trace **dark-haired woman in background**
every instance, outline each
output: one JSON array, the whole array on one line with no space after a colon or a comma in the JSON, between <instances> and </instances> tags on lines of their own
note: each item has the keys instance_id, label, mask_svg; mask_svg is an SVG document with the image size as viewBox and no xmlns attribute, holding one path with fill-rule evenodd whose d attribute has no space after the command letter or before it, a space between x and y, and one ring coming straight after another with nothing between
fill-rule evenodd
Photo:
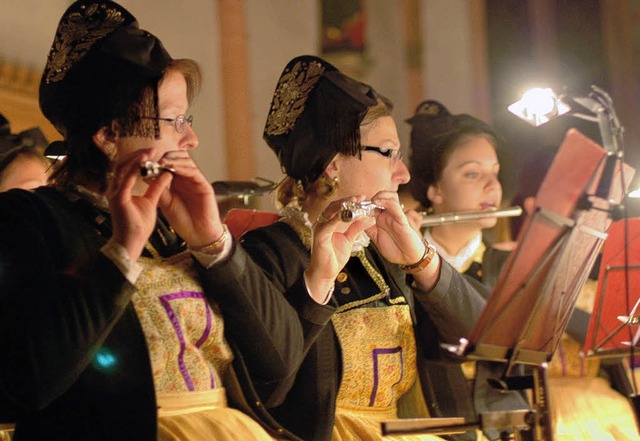
<instances>
[{"instance_id":1,"label":"dark-haired woman in background","mask_svg":"<svg viewBox=\"0 0 640 441\"><path fill-rule=\"evenodd\" d=\"M44 155L44 149L47 144L46 138L39 128L32 128L19 133L11 133L9 121L0 113L0 191L5 191L14 188L33 189L46 184L51 171L52 164Z\"/></svg>"},{"instance_id":2,"label":"dark-haired woman in background","mask_svg":"<svg viewBox=\"0 0 640 441\"><path fill-rule=\"evenodd\" d=\"M498 137L492 128L483 122L467 114L452 115L439 101L427 100L418 105L415 115L407 120L411 127L411 153L410 162L411 180L408 185L412 195L421 205L420 209L435 216L447 213L488 212L501 208L502 198L502 189L499 179L500 164L497 153ZM483 237L483 230L496 226L497 217L486 217L470 221L445 223L421 229L423 236L435 245L441 257L459 271L479 280L492 289L512 247L512 243L487 245ZM490 387L486 380L501 373L502 365L485 362L478 362L477 372L473 372L474 363L466 364L468 378L475 378L473 395L476 413L524 408L529 405L519 393L498 391ZM497 438L499 434L492 430L490 437Z\"/></svg>"}]
</instances>

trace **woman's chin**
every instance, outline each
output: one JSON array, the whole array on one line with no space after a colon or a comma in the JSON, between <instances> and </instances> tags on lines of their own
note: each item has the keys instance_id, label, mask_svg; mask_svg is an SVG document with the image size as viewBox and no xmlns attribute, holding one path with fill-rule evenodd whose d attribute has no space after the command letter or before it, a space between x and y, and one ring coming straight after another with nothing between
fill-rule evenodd
<instances>
[{"instance_id":1,"label":"woman's chin","mask_svg":"<svg viewBox=\"0 0 640 441\"><path fill-rule=\"evenodd\" d=\"M497 223L497 218L488 218L480 220L480 224L482 229L487 229L495 227Z\"/></svg>"}]
</instances>

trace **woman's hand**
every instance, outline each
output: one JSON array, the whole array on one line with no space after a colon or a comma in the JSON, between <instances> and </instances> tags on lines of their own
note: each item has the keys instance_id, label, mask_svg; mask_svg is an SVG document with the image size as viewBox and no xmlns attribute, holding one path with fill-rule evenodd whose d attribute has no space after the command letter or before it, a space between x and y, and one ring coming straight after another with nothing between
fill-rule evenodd
<instances>
[{"instance_id":1,"label":"woman's hand","mask_svg":"<svg viewBox=\"0 0 640 441\"><path fill-rule=\"evenodd\" d=\"M350 257L356 239L360 233L374 224L375 220L371 217L358 219L352 222L342 231L345 225L340 219L339 213L342 202L349 200L353 201L362 200L363 198L352 197L347 199L338 200L329 204L321 214L313 227L311 257L311 263L305 274L307 287L315 300L321 303L325 301L327 293L334 285L336 277L346 264Z\"/></svg>"},{"instance_id":2,"label":"woman's hand","mask_svg":"<svg viewBox=\"0 0 640 441\"><path fill-rule=\"evenodd\" d=\"M391 262L402 265L413 265L423 259L427 251L421 235L410 223L399 202L398 195L394 192L383 191L378 193L372 198L372 202L386 208L377 215L375 225L366 231L382 255ZM440 272L440 260L437 252L428 266L419 272L412 274L415 282L419 288L427 292L431 290L438 283Z\"/></svg>"},{"instance_id":3,"label":"woman's hand","mask_svg":"<svg viewBox=\"0 0 640 441\"><path fill-rule=\"evenodd\" d=\"M421 214L414 210L406 210L405 214L410 225L414 230L420 234L422 234L421 231L421 227L423 219L423 217Z\"/></svg>"},{"instance_id":4,"label":"woman's hand","mask_svg":"<svg viewBox=\"0 0 640 441\"><path fill-rule=\"evenodd\" d=\"M140 163L150 159L151 149L142 149L137 151L125 160L117 164L109 175L106 196L109 202L112 220L112 238L126 250L131 260L136 261L140 256L148 239L155 227L156 223L158 202L163 192L167 190L172 180L172 174L164 173L150 182L144 196L134 196L133 189L140 176Z\"/></svg>"},{"instance_id":5,"label":"woman's hand","mask_svg":"<svg viewBox=\"0 0 640 441\"><path fill-rule=\"evenodd\" d=\"M375 225L368 229L367 233L383 256L391 262L403 265L413 264L419 260L424 253L424 246L420 233L413 228L402 209L397 193L389 191L383 191L378 193L372 198L372 202L385 208L375 217L376 221Z\"/></svg>"},{"instance_id":6,"label":"woman's hand","mask_svg":"<svg viewBox=\"0 0 640 441\"><path fill-rule=\"evenodd\" d=\"M160 163L175 170L171 184L162 194L159 201L159 207L171 226L187 243L190 248L195 249L201 248L214 242L220 238L224 231L212 185L204 176L187 151L171 151L164 155ZM169 173L165 172L161 176Z\"/></svg>"}]
</instances>

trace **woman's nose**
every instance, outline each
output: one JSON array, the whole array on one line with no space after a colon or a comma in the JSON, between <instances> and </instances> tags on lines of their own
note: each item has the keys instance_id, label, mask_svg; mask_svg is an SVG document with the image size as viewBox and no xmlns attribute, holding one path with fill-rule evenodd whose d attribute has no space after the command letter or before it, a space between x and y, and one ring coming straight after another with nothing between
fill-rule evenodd
<instances>
[{"instance_id":1,"label":"woman's nose","mask_svg":"<svg viewBox=\"0 0 640 441\"><path fill-rule=\"evenodd\" d=\"M186 150L190 150L195 148L199 145L199 140L193 128L189 124L185 124L185 127L182 138L181 142L180 147Z\"/></svg>"},{"instance_id":2,"label":"woman's nose","mask_svg":"<svg viewBox=\"0 0 640 441\"><path fill-rule=\"evenodd\" d=\"M398 180L400 184L406 184L410 179L410 174L408 169L406 165L402 160L398 160L397 163L395 173L396 180Z\"/></svg>"}]
</instances>

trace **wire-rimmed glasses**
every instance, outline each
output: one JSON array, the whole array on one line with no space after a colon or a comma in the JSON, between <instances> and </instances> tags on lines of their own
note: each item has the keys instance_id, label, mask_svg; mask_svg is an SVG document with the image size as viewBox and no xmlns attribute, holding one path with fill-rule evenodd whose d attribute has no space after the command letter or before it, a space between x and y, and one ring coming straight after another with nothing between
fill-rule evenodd
<instances>
[{"instance_id":1,"label":"wire-rimmed glasses","mask_svg":"<svg viewBox=\"0 0 640 441\"><path fill-rule=\"evenodd\" d=\"M188 124L191 128L194 120L192 115L187 116L182 114L174 118L166 118L145 116L139 117L142 119L150 119L169 122L173 123L175 130L179 133L184 133L185 124Z\"/></svg>"}]
</instances>

